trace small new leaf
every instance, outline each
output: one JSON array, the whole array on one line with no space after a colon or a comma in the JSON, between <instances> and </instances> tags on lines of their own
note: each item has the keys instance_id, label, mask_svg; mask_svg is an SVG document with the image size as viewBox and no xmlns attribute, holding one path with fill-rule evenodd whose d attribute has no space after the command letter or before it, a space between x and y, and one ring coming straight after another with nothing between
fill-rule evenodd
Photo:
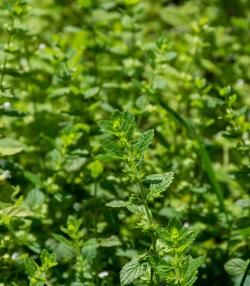
<instances>
[{"instance_id":1,"label":"small new leaf","mask_svg":"<svg viewBox=\"0 0 250 286\"><path fill-rule=\"evenodd\" d=\"M43 249L40 256L42 263L42 267L43 265L44 269L48 269L56 265L57 265L56 258L56 257L55 253L50 253L45 249Z\"/></svg>"}]
</instances>

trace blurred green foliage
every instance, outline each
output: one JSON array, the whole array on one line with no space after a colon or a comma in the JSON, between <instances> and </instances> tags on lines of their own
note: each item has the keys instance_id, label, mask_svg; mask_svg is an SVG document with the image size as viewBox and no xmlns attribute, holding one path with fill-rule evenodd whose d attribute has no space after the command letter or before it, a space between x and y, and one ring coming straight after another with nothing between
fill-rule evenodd
<instances>
[{"instance_id":1,"label":"blurred green foliage","mask_svg":"<svg viewBox=\"0 0 250 286\"><path fill-rule=\"evenodd\" d=\"M140 255L143 249L151 247L150 235L142 235L136 224L139 217L124 208L111 208L105 205L115 200L128 200L136 187L131 177L123 175L124 163L103 150L103 136L97 121L110 119L115 110L125 110L136 116L135 136L153 128L155 134L150 149L145 154L146 165L141 168L144 174L161 174L174 171L175 179L162 196L150 202L149 206L156 221L166 229L172 219L179 220L198 234L190 250L192 257L206 256L195 285L209 286L226 285L245 286L250 284L249 266L250 250L250 109L250 26L250 6L248 0L66 0L0 0L0 130L0 285L54 285L89 286L120 285L119 272L128 263ZM133 285L145 285L145 281L135 280Z\"/></svg>"}]
</instances>

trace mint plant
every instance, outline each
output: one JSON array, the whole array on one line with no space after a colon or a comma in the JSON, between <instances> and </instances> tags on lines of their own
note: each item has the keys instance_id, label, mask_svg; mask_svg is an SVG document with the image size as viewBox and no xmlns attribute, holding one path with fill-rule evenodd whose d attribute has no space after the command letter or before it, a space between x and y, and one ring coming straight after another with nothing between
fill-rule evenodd
<instances>
[{"instance_id":1,"label":"mint plant","mask_svg":"<svg viewBox=\"0 0 250 286\"><path fill-rule=\"evenodd\" d=\"M26 286L31 282L51 285L90 286L107 286L125 284L144 285L195 285L210 286L233 285L246 286L249 281L250 209L249 196L250 182L249 177L250 115L249 32L250 6L247 0L227 1L170 0L166 1L136 0L52 0L1 0L0 5L0 254L0 286ZM56 256L56 267L46 268L38 258L44 249L50 250L49 255ZM132 112L115 112L112 119L99 122L105 134L102 141L97 122L110 116L116 110L128 110ZM28 256L36 265L30 273L26 270L24 261Z\"/></svg>"},{"instance_id":2,"label":"mint plant","mask_svg":"<svg viewBox=\"0 0 250 286\"><path fill-rule=\"evenodd\" d=\"M134 115L126 111L124 112L115 111L111 120L102 120L97 123L105 133L113 136L101 139L101 145L106 151L112 155L120 158L124 164L123 170L131 182L137 185L137 191L131 194L128 201L113 201L107 204L107 206L114 207L125 207L130 211L139 216L137 225L143 232L150 235L151 239L151 244L149 249L122 267L120 274L121 285L127 285L139 278L149 285L177 285L184 286L193 285L196 280L197 270L203 262L203 257L193 259L188 253L190 247L196 236L195 232L188 230L175 220L170 221L168 227L165 228L156 223L149 207L149 203L162 196L173 180L174 176L172 172L157 174L146 175L143 169L144 159L144 155L153 139L154 133L153 129L149 130L145 132L135 139L133 136L136 125Z\"/></svg>"},{"instance_id":3,"label":"mint plant","mask_svg":"<svg viewBox=\"0 0 250 286\"><path fill-rule=\"evenodd\" d=\"M25 267L27 272L28 272L30 279L30 286L38 286L51 285L48 281L46 276L49 269L57 265L56 258L54 253L49 253L45 248L41 253L40 255L41 265L38 265L35 261L35 260L31 258L27 258L25 261Z\"/></svg>"}]
</instances>

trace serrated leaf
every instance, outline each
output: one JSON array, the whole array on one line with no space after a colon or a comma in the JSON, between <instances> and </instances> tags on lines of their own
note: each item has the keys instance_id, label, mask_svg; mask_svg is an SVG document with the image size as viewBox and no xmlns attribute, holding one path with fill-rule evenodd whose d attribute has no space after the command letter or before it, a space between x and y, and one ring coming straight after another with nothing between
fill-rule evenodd
<instances>
[{"instance_id":1,"label":"serrated leaf","mask_svg":"<svg viewBox=\"0 0 250 286\"><path fill-rule=\"evenodd\" d=\"M40 258L42 262L42 266L46 269L48 269L56 265L57 265L56 258L56 257L55 253L50 253L45 249L43 249L40 255Z\"/></svg>"},{"instance_id":2,"label":"serrated leaf","mask_svg":"<svg viewBox=\"0 0 250 286\"><path fill-rule=\"evenodd\" d=\"M225 264L225 269L229 275L236 276L244 274L245 270L247 266L247 263L242 259L238 258L234 258L230 260Z\"/></svg>"},{"instance_id":3,"label":"serrated leaf","mask_svg":"<svg viewBox=\"0 0 250 286\"><path fill-rule=\"evenodd\" d=\"M121 285L127 285L131 283L135 280L140 277L145 273L146 269L146 268L145 264L141 263L140 262L138 259L134 259L124 265L120 272L120 279Z\"/></svg>"},{"instance_id":4,"label":"serrated leaf","mask_svg":"<svg viewBox=\"0 0 250 286\"><path fill-rule=\"evenodd\" d=\"M136 153L143 153L149 146L152 142L154 135L154 131L155 130L151 129L145 132L138 138L137 142L132 145L133 149Z\"/></svg>"},{"instance_id":5,"label":"serrated leaf","mask_svg":"<svg viewBox=\"0 0 250 286\"><path fill-rule=\"evenodd\" d=\"M193 277L196 276L197 269L201 266L204 262L205 257L203 256L202 256L194 259L190 256L189 255L188 263L188 267L186 272L186 276L187 280L189 280ZM193 280L192 283L194 282Z\"/></svg>"},{"instance_id":6,"label":"serrated leaf","mask_svg":"<svg viewBox=\"0 0 250 286\"><path fill-rule=\"evenodd\" d=\"M172 172L167 172L169 173L165 173L162 175L162 179L160 183L152 183L150 186L150 190L147 196L148 199L153 199L159 197L161 194L163 192L169 187L172 182L174 178L174 173Z\"/></svg>"},{"instance_id":7,"label":"serrated leaf","mask_svg":"<svg viewBox=\"0 0 250 286\"><path fill-rule=\"evenodd\" d=\"M145 214L145 207L141 205L138 205L130 203L128 204L127 205L127 209L134 214L141 215Z\"/></svg>"},{"instance_id":8,"label":"serrated leaf","mask_svg":"<svg viewBox=\"0 0 250 286\"><path fill-rule=\"evenodd\" d=\"M23 150L23 145L21 144L17 141L13 139L9 138L3 138L5 139L0 139L0 156L8 156L13 155L19 153Z\"/></svg>"},{"instance_id":9,"label":"serrated leaf","mask_svg":"<svg viewBox=\"0 0 250 286\"><path fill-rule=\"evenodd\" d=\"M186 229L183 228L181 232L180 233L180 237L178 241L179 245L178 250L180 253L184 253L189 249L191 245L194 241L197 235L197 233L193 231Z\"/></svg>"},{"instance_id":10,"label":"serrated leaf","mask_svg":"<svg viewBox=\"0 0 250 286\"><path fill-rule=\"evenodd\" d=\"M94 259L97 253L97 249L99 245L98 244L96 239L89 239L89 240L85 242L83 248L82 246L81 252L84 258L85 259L90 262L91 261Z\"/></svg>"},{"instance_id":11,"label":"serrated leaf","mask_svg":"<svg viewBox=\"0 0 250 286\"><path fill-rule=\"evenodd\" d=\"M111 120L101 120L97 122L98 125L103 131L108 132L112 134L115 132L114 126L113 125L113 121Z\"/></svg>"},{"instance_id":12,"label":"serrated leaf","mask_svg":"<svg viewBox=\"0 0 250 286\"><path fill-rule=\"evenodd\" d=\"M135 127L136 124L134 115L126 111L122 115L121 129L124 133L126 137L127 140L131 140Z\"/></svg>"},{"instance_id":13,"label":"serrated leaf","mask_svg":"<svg viewBox=\"0 0 250 286\"><path fill-rule=\"evenodd\" d=\"M124 153L122 148L113 140L108 138L105 138L101 140L101 144L104 150L114 156L120 157L121 158L123 157L123 153Z\"/></svg>"}]
</instances>

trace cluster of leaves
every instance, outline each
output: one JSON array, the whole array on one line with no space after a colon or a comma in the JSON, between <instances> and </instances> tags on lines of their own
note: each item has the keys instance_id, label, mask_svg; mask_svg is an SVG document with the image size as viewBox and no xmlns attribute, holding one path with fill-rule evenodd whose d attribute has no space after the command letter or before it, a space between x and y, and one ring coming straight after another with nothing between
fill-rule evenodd
<instances>
[{"instance_id":1,"label":"cluster of leaves","mask_svg":"<svg viewBox=\"0 0 250 286\"><path fill-rule=\"evenodd\" d=\"M137 191L133 193L128 201L113 201L107 204L109 207L125 207L134 214L139 217L138 227L151 236L151 243L150 250L141 254L139 258L134 258L123 267L120 273L120 277L121 285L126 285L131 283L136 279L142 277L145 284L152 285L172 285L189 286L193 285L196 280L197 268L201 265L203 261L202 257L194 259L186 254L195 237L195 233L184 228L175 221L171 221L167 229L153 222L153 217L148 204L155 199L159 198L166 189L173 181L173 173L155 174L145 176L142 170L144 159L144 153L152 142L154 133L153 129L146 131L134 142L133 135L136 123L133 115L128 112L121 113L117 110L113 115L112 120L103 120L98 122L100 127L107 133L111 133L116 138L105 138L101 140L103 148L109 153L122 159L125 164L124 171L132 182L138 185Z\"/></svg>"},{"instance_id":2,"label":"cluster of leaves","mask_svg":"<svg viewBox=\"0 0 250 286\"><path fill-rule=\"evenodd\" d=\"M226 285L245 286L249 284L250 220L250 125L249 121L250 63L249 28L250 8L247 0L230 1L220 0L115 0L1 0L0 5L0 141L0 285L42 285L101 286L127 284L138 285ZM149 130L140 135L139 130Z\"/></svg>"}]
</instances>

